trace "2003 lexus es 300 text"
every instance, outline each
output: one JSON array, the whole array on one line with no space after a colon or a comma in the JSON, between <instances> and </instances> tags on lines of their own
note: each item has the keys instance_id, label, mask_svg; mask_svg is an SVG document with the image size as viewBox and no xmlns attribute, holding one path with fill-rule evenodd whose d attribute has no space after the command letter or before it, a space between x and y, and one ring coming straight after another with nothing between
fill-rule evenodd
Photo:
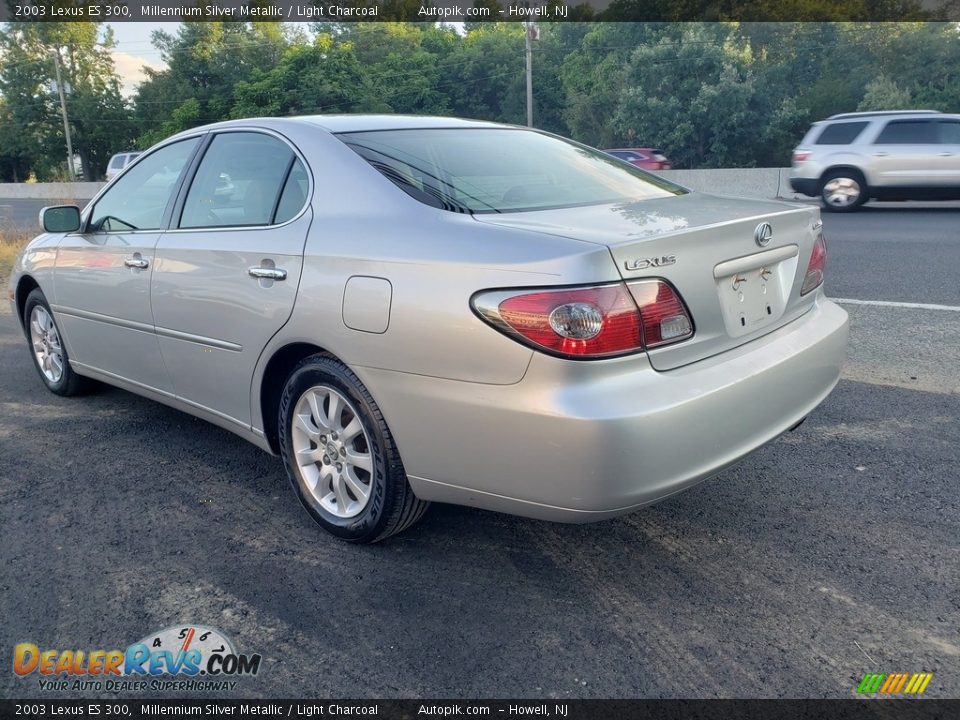
<instances>
[{"instance_id":1,"label":"2003 lexus es 300 text","mask_svg":"<svg viewBox=\"0 0 960 720\"><path fill-rule=\"evenodd\" d=\"M826 251L817 208L696 194L595 150L546 133L490 123L440 118L357 115L231 121L180 133L140 156L84 208L46 207L41 217L45 232L29 244L16 262L9 291L42 381L55 393L73 396L97 379L139 393L220 425L283 458L294 489L314 519L337 536L359 542L379 540L414 523L430 501L457 503L552 520L586 522L623 514L709 477L801 422L836 385L847 339L847 316L822 293Z\"/></svg>"}]
</instances>

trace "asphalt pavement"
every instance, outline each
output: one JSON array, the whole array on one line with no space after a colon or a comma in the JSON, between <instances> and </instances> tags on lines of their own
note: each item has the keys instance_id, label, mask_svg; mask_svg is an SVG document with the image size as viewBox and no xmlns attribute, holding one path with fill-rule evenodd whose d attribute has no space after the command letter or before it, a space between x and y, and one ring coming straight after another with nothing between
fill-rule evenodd
<instances>
[{"instance_id":1,"label":"asphalt pavement","mask_svg":"<svg viewBox=\"0 0 960 720\"><path fill-rule=\"evenodd\" d=\"M210 424L110 387L84 398L60 399L42 389L12 314L0 314L0 646L10 658L14 644L31 641L45 648L121 648L160 628L192 621L221 629L242 651L264 655L259 675L240 680L233 695L269 697L852 697L864 672L934 672L927 697L960 696L960 422L960 312L946 309L848 303L852 332L849 360L838 388L804 424L714 479L628 517L588 526L550 524L464 508L434 505L422 523L396 538L368 548L345 545L320 531L298 504L277 460ZM960 263L960 209L908 208L824 216L829 248L827 292L844 299L960 306L956 269ZM0 671L0 692L7 697L43 696L35 677L23 679Z\"/></svg>"}]
</instances>

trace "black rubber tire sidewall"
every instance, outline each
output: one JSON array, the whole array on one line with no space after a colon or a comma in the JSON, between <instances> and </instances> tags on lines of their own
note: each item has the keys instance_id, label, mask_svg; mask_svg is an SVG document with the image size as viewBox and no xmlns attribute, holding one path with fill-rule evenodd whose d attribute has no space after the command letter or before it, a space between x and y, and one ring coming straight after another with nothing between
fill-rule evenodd
<instances>
[{"instance_id":1,"label":"black rubber tire sidewall","mask_svg":"<svg viewBox=\"0 0 960 720\"><path fill-rule=\"evenodd\" d=\"M387 529L400 491L399 482L406 483L406 478L395 454L385 432L385 425L369 394L353 373L338 361L327 356L313 356L300 363L287 380L280 403L279 432L281 452L289 479L301 502L314 519L329 532L345 540L361 543L376 541ZM367 433L373 466L371 496L367 505L359 515L351 518L339 518L326 511L303 485L293 465L292 435L290 431L297 402L306 390L317 385L327 385L344 395L354 407Z\"/></svg>"},{"instance_id":2,"label":"black rubber tire sidewall","mask_svg":"<svg viewBox=\"0 0 960 720\"><path fill-rule=\"evenodd\" d=\"M70 396L78 393L83 387L86 379L78 375L71 367L63 334L43 293L39 288L35 288L28 296L24 306L23 325L31 358L31 363L46 387L53 393L63 396ZM63 364L63 372L59 381L51 382L44 374L38 364L32 347L30 323L33 309L38 305L44 308L49 315L56 328L60 341Z\"/></svg>"}]
</instances>

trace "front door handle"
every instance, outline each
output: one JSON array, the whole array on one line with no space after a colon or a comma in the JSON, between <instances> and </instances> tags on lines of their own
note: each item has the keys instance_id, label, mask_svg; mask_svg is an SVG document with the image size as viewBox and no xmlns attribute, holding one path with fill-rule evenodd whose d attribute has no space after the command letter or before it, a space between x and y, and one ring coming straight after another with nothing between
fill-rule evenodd
<instances>
[{"instance_id":1,"label":"front door handle","mask_svg":"<svg viewBox=\"0 0 960 720\"><path fill-rule=\"evenodd\" d=\"M281 281L287 279L287 271L281 268L259 267L250 267L247 273L252 277L262 279Z\"/></svg>"},{"instance_id":2,"label":"front door handle","mask_svg":"<svg viewBox=\"0 0 960 720\"><path fill-rule=\"evenodd\" d=\"M949 152L942 152L938 153L938 156L943 157L949 157L953 156L953 153Z\"/></svg>"},{"instance_id":3,"label":"front door handle","mask_svg":"<svg viewBox=\"0 0 960 720\"><path fill-rule=\"evenodd\" d=\"M885 152L876 152L872 154L876 157L885 157L889 154Z\"/></svg>"},{"instance_id":4,"label":"front door handle","mask_svg":"<svg viewBox=\"0 0 960 720\"><path fill-rule=\"evenodd\" d=\"M135 257L125 259L125 266L136 269L145 269L149 267L149 261L139 256L139 253L134 256Z\"/></svg>"}]
</instances>

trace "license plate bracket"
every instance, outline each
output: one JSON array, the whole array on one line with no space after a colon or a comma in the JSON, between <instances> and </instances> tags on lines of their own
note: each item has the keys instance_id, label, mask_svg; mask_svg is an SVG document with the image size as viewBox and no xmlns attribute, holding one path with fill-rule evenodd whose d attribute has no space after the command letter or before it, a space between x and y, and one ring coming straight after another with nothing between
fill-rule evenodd
<instances>
[{"instance_id":1,"label":"license plate bracket","mask_svg":"<svg viewBox=\"0 0 960 720\"><path fill-rule=\"evenodd\" d=\"M747 335L775 322L783 315L796 270L797 259L795 254L783 259L783 253L778 257L769 253L761 253L752 258L744 258L729 264L736 266L735 270L716 277L716 284L727 332L732 337ZM728 264L724 263L716 269L727 270L723 266Z\"/></svg>"}]
</instances>

